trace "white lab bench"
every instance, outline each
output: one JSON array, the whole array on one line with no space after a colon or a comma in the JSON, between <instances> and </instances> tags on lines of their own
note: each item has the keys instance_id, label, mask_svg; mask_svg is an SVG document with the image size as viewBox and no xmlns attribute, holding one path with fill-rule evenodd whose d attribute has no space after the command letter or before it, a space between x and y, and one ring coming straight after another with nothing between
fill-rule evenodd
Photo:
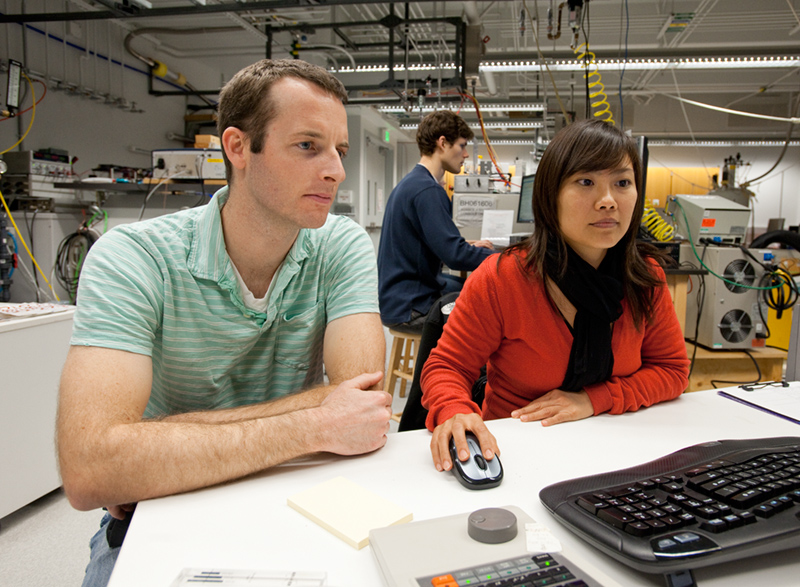
<instances>
[{"instance_id":1,"label":"white lab bench","mask_svg":"<svg viewBox=\"0 0 800 587\"><path fill-rule=\"evenodd\" d=\"M74 307L64 312L26 318L0 320L0 519L55 489L61 485L57 464L55 446L55 422L58 398L58 385L61 371L68 351L74 312Z\"/></svg>"}]
</instances>

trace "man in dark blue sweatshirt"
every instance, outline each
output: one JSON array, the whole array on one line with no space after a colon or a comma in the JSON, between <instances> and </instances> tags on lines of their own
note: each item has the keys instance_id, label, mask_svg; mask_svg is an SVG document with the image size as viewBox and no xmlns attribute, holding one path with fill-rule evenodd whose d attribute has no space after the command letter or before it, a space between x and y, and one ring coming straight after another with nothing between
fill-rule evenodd
<instances>
[{"instance_id":1,"label":"man in dark blue sweatshirt","mask_svg":"<svg viewBox=\"0 0 800 587\"><path fill-rule=\"evenodd\" d=\"M468 271L476 269L484 259L493 253L492 246L488 241L467 242L460 234L452 219L452 203L441 184L445 171L459 174L464 159L468 157L467 144L475 135L462 118L447 109L429 114L420 122L416 137L421 156L420 162L395 187L388 200L384 218L378 254L380 317L384 325L404 331L421 332L424 317L435 300L445 293L459 291L463 282L451 276L442 274L443 263L453 270Z\"/></svg>"}]
</instances>

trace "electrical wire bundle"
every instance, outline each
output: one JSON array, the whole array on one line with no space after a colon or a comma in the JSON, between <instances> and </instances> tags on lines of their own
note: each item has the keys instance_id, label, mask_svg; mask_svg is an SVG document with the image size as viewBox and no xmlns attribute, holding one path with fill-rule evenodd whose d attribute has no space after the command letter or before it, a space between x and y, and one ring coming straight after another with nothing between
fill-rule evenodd
<instances>
[{"instance_id":1,"label":"electrical wire bundle","mask_svg":"<svg viewBox=\"0 0 800 587\"><path fill-rule=\"evenodd\" d=\"M488 154L495 168L504 184L510 185L510 179L505 176L502 171L498 162L496 154L491 144L487 133L484 124L483 116L480 110L479 104L475 97L468 93L462 93L461 96L468 99L473 103L480 125L482 136L483 137Z\"/></svg>"},{"instance_id":2,"label":"electrical wire bundle","mask_svg":"<svg viewBox=\"0 0 800 587\"><path fill-rule=\"evenodd\" d=\"M102 215L107 219L107 212L98 209L88 222L83 222L75 232L65 237L59 245L56 255L54 270L56 280L68 293L70 302L74 304L76 300L80 275L86 255L90 249L100 236L91 227L92 223Z\"/></svg>"}]
</instances>

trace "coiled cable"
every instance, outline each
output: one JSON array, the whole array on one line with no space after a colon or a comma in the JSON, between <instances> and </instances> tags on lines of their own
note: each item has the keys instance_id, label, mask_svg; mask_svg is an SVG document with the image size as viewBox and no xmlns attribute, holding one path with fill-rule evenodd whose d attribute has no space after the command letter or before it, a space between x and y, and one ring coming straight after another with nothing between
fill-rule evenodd
<instances>
[{"instance_id":1,"label":"coiled cable","mask_svg":"<svg viewBox=\"0 0 800 587\"><path fill-rule=\"evenodd\" d=\"M587 85L589 92L589 100L596 100L591 103L591 107L594 111L593 116L601 119L610 124L614 125L613 115L610 108L595 58L595 54L588 50L588 43L582 43L575 48L574 51L584 70L588 71L583 76L587 81Z\"/></svg>"},{"instance_id":2,"label":"coiled cable","mask_svg":"<svg viewBox=\"0 0 800 587\"><path fill-rule=\"evenodd\" d=\"M655 239L662 242L670 241L674 233L674 227L662 218L655 208L646 205L644 209L642 220L642 224Z\"/></svg>"}]
</instances>

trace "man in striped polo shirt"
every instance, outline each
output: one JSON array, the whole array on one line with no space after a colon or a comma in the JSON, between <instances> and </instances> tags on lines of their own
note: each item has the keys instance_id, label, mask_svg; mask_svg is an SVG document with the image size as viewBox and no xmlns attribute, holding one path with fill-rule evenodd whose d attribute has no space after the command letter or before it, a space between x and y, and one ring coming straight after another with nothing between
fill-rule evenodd
<instances>
[{"instance_id":1,"label":"man in striped polo shirt","mask_svg":"<svg viewBox=\"0 0 800 587\"><path fill-rule=\"evenodd\" d=\"M83 266L71 349L62 375L57 436L62 477L68 501L81 511L105 506L109 510L91 544L92 556L83 585L106 585L119 550L118 530L127 526L110 520L127 518L137 501L182 492L245 476L302 455L322 451L351 455L377 450L386 442L392 397L378 389L385 359L384 336L378 313L376 264L371 242L364 230L347 218L327 215L337 189L345 175L341 160L348 148L345 87L324 70L298 60L261 61L239 72L221 91L217 118L229 183L207 205L111 230L94 245ZM330 384L323 385L323 363Z\"/></svg>"}]
</instances>

